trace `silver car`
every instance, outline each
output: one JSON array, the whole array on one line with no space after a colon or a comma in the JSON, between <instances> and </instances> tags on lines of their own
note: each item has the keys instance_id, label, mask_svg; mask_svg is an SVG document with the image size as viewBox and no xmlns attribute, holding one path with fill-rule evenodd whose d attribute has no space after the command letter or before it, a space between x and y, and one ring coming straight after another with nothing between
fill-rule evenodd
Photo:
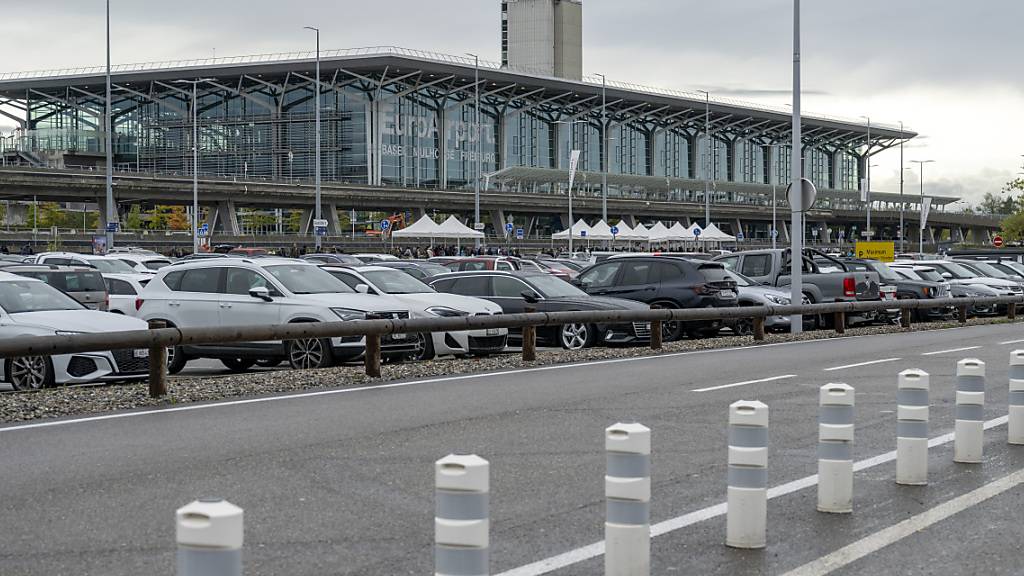
<instances>
[{"instance_id":1,"label":"silver car","mask_svg":"<svg viewBox=\"0 0 1024 576\"><path fill-rule=\"evenodd\" d=\"M790 292L760 284L749 278L735 271L728 271L727 273L737 282L739 306L776 305L787 305L791 303ZM769 330L782 331L788 330L790 326L790 320L788 316L767 316L765 320L765 328ZM753 334L753 319L748 318L738 320L731 328L739 335L748 335ZM802 303L809 304L809 300L805 296Z\"/></svg>"}]
</instances>

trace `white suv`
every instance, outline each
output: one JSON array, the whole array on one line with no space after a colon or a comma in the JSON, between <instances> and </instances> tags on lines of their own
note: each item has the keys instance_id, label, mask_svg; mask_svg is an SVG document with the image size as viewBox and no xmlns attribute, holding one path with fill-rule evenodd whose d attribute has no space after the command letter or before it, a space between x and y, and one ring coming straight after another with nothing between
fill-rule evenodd
<instances>
[{"instance_id":1,"label":"white suv","mask_svg":"<svg viewBox=\"0 0 1024 576\"><path fill-rule=\"evenodd\" d=\"M84 266L97 269L100 273L109 273L130 274L136 272L132 266L117 258L107 256L66 252L45 252L37 255L35 262L41 264L72 266Z\"/></svg>"},{"instance_id":2,"label":"white suv","mask_svg":"<svg viewBox=\"0 0 1024 576\"><path fill-rule=\"evenodd\" d=\"M137 317L147 320L162 320L177 328L286 324L290 323L342 321L360 319L371 313L383 318L402 319L411 317L409 308L391 297L359 294L314 264L283 258L242 259L238 258L218 258L182 263L162 268L140 294ZM293 368L317 368L331 366L334 362L357 359L365 352L365 340L361 335L323 339L182 346L175 349L169 371L177 374L191 358L217 358L231 371L244 371L258 362L263 366L273 366L287 359ZM381 349L384 359L393 360L406 357L415 352L415 339L412 335L397 334L382 337Z\"/></svg>"}]
</instances>

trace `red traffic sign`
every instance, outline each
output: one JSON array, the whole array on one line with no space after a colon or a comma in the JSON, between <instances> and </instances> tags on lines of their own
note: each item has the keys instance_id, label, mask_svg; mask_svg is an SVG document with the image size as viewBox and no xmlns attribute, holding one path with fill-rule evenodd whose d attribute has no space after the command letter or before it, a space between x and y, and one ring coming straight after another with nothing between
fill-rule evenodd
<instances>
[{"instance_id":1,"label":"red traffic sign","mask_svg":"<svg viewBox=\"0 0 1024 576\"><path fill-rule=\"evenodd\" d=\"M994 237L992 241L993 245L997 248L1002 248L1004 245L1004 241L1002 237L998 235Z\"/></svg>"}]
</instances>

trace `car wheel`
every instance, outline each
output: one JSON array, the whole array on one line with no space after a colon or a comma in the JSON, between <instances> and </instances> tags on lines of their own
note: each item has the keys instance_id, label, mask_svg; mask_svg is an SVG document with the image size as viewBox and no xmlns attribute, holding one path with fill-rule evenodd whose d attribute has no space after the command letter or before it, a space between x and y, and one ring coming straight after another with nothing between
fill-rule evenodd
<instances>
[{"instance_id":1,"label":"car wheel","mask_svg":"<svg viewBox=\"0 0 1024 576\"><path fill-rule=\"evenodd\" d=\"M7 377L15 390L39 390L45 388L52 387L55 383L54 369L50 358L45 356L30 356L19 358L9 359L6 363L6 371Z\"/></svg>"},{"instance_id":2,"label":"car wheel","mask_svg":"<svg viewBox=\"0 0 1024 576\"><path fill-rule=\"evenodd\" d=\"M562 348L568 350L578 350L591 346L593 339L593 328L589 325L582 322L577 324L567 324L562 326L559 331L559 342Z\"/></svg>"},{"instance_id":3,"label":"car wheel","mask_svg":"<svg viewBox=\"0 0 1024 576\"><path fill-rule=\"evenodd\" d=\"M167 351L168 356L167 365L168 373L172 375L180 373L184 368L188 362L188 358L181 349L181 347L169 347Z\"/></svg>"},{"instance_id":4,"label":"car wheel","mask_svg":"<svg viewBox=\"0 0 1024 576\"><path fill-rule=\"evenodd\" d=\"M294 369L313 369L330 367L333 363L330 341L329 339L302 339L289 341L287 345L287 355L290 366Z\"/></svg>"},{"instance_id":5,"label":"car wheel","mask_svg":"<svg viewBox=\"0 0 1024 576\"><path fill-rule=\"evenodd\" d=\"M679 322L662 322L662 338L663 342L672 342L681 339L684 331L683 323ZM673 309L676 307L670 304L662 304L656 303L651 305L651 309Z\"/></svg>"},{"instance_id":6,"label":"car wheel","mask_svg":"<svg viewBox=\"0 0 1024 576\"><path fill-rule=\"evenodd\" d=\"M256 360L256 365L265 368L271 368L276 367L281 364L285 360L282 358L264 358L262 359Z\"/></svg>"},{"instance_id":7,"label":"car wheel","mask_svg":"<svg viewBox=\"0 0 1024 576\"><path fill-rule=\"evenodd\" d=\"M241 373L246 371L256 364L256 360L237 358L222 358L220 360L222 364L232 372Z\"/></svg>"},{"instance_id":8,"label":"car wheel","mask_svg":"<svg viewBox=\"0 0 1024 576\"><path fill-rule=\"evenodd\" d=\"M410 355L414 360L421 361L425 361L432 360L435 356L432 334L428 333L417 333L415 336L416 340L414 344L414 351Z\"/></svg>"}]
</instances>

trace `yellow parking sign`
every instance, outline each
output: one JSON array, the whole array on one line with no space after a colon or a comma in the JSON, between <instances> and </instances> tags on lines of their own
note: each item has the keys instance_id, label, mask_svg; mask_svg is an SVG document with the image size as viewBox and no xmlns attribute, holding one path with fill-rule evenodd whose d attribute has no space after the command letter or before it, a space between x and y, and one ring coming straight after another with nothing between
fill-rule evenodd
<instances>
[{"instance_id":1,"label":"yellow parking sign","mask_svg":"<svg viewBox=\"0 0 1024 576\"><path fill-rule=\"evenodd\" d=\"M877 260L883 262L895 262L895 242L890 242L874 241L868 242L859 240L856 244L856 258Z\"/></svg>"}]
</instances>

